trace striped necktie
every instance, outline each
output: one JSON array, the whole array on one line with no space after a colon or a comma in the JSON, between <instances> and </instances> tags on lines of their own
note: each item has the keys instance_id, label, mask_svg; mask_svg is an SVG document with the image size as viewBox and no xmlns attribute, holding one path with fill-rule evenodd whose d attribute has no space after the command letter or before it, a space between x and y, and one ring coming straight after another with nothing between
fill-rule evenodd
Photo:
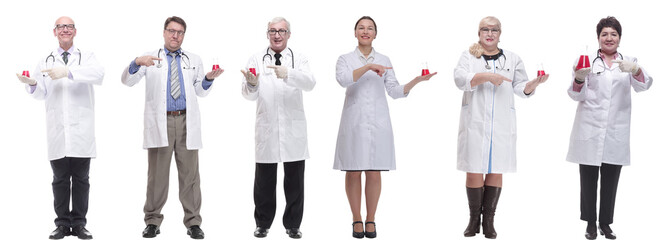
<instances>
[{"instance_id":1,"label":"striped necktie","mask_svg":"<svg viewBox=\"0 0 669 240\"><path fill-rule=\"evenodd\" d=\"M176 99L181 95L181 89L178 70L177 61L176 57L180 54L176 52L172 52L168 54L172 56L171 67L170 66L171 71L171 80L170 78L171 87L170 91L173 98Z\"/></svg>"}]
</instances>

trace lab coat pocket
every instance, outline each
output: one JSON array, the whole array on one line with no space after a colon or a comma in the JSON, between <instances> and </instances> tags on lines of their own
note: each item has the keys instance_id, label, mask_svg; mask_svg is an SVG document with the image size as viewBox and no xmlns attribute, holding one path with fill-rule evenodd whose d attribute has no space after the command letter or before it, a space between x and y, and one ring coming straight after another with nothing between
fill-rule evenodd
<instances>
[{"instance_id":1,"label":"lab coat pocket","mask_svg":"<svg viewBox=\"0 0 669 240\"><path fill-rule=\"evenodd\" d=\"M94 110L86 107L79 107L78 110L77 119L75 119L76 123L73 127L76 129L76 133L73 137L73 144L78 145L81 150L90 151L94 149L95 144L94 138L95 134L94 133L95 129L94 124Z\"/></svg>"},{"instance_id":2,"label":"lab coat pocket","mask_svg":"<svg viewBox=\"0 0 669 240\"><path fill-rule=\"evenodd\" d=\"M616 140L623 142L629 142L630 135L630 131L629 127L619 127L615 129L615 136Z\"/></svg>"},{"instance_id":3,"label":"lab coat pocket","mask_svg":"<svg viewBox=\"0 0 669 240\"><path fill-rule=\"evenodd\" d=\"M291 134L296 138L304 138L306 135L306 129L307 129L305 120L293 120L292 123L291 130Z\"/></svg>"},{"instance_id":4,"label":"lab coat pocket","mask_svg":"<svg viewBox=\"0 0 669 240\"><path fill-rule=\"evenodd\" d=\"M63 118L62 111L58 110L48 110L46 114L47 122L47 138L51 143L51 141L60 142L63 136L64 132Z\"/></svg>"}]
</instances>

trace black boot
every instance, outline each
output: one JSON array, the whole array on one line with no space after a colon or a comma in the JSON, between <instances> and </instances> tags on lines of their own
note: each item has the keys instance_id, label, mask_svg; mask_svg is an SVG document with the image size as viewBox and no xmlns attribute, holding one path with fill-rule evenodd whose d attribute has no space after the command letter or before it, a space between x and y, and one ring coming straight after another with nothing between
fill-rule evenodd
<instances>
[{"instance_id":1,"label":"black boot","mask_svg":"<svg viewBox=\"0 0 669 240\"><path fill-rule=\"evenodd\" d=\"M469 223L464 233L464 237L471 237L475 235L480 232L481 221L482 203L484 192L484 187L476 188L472 188L466 187L470 213Z\"/></svg>"},{"instance_id":2,"label":"black boot","mask_svg":"<svg viewBox=\"0 0 669 240\"><path fill-rule=\"evenodd\" d=\"M482 207L483 217L482 223L483 233L486 238L495 239L497 235L493 225L494 221L494 216L501 191L501 187L485 186L484 187L483 203Z\"/></svg>"}]
</instances>

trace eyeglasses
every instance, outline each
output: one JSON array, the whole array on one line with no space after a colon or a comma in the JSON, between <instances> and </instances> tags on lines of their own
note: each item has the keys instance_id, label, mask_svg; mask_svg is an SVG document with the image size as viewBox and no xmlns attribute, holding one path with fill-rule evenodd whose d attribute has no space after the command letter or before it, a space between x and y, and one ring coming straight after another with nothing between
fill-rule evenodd
<instances>
[{"instance_id":1,"label":"eyeglasses","mask_svg":"<svg viewBox=\"0 0 669 240\"><path fill-rule=\"evenodd\" d=\"M62 29L67 28L69 30L73 30L75 28L75 24L56 24L55 29L60 30L64 30Z\"/></svg>"},{"instance_id":2,"label":"eyeglasses","mask_svg":"<svg viewBox=\"0 0 669 240\"><path fill-rule=\"evenodd\" d=\"M165 31L166 31L171 35L177 34L175 35L179 36L183 36L185 33L185 31L176 30L172 29L165 29Z\"/></svg>"},{"instance_id":3,"label":"eyeglasses","mask_svg":"<svg viewBox=\"0 0 669 240\"><path fill-rule=\"evenodd\" d=\"M285 36L288 32L289 34L289 31L284 29L278 29L280 30L273 29L271 29L267 31L267 34L270 36L272 36L278 33L281 36Z\"/></svg>"},{"instance_id":4,"label":"eyeglasses","mask_svg":"<svg viewBox=\"0 0 669 240\"><path fill-rule=\"evenodd\" d=\"M491 29L487 28L481 28L480 31L484 33L488 32L492 34L496 35L500 33L500 29L495 28Z\"/></svg>"}]
</instances>

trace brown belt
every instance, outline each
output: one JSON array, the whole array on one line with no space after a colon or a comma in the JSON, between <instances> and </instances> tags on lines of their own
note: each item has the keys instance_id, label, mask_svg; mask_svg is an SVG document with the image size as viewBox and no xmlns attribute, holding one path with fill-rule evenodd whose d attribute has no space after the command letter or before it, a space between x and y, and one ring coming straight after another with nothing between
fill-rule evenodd
<instances>
[{"instance_id":1,"label":"brown belt","mask_svg":"<svg viewBox=\"0 0 669 240\"><path fill-rule=\"evenodd\" d=\"M177 116L181 115L186 114L186 110L180 110L178 111L167 111L167 116Z\"/></svg>"}]
</instances>

